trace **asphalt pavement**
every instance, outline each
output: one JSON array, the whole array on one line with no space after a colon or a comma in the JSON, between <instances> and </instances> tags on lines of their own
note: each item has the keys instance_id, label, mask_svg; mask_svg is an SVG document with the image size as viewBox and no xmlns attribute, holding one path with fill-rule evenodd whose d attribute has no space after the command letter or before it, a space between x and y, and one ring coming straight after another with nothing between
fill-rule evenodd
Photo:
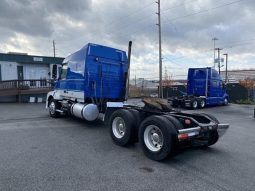
<instances>
[{"instance_id":1,"label":"asphalt pavement","mask_svg":"<svg viewBox=\"0 0 255 191\"><path fill-rule=\"evenodd\" d=\"M232 104L228 106L214 107L189 112L205 112L215 115L222 122L230 124L230 129L219 142L207 149L185 149L177 155L162 162L156 162L146 158L138 144L125 148L117 146L113 143L109 135L108 128L100 121L89 123L73 118L62 118L56 119L50 118L44 104L0 104L0 190L6 191L13 190L21 191L52 190L70 191L75 190L140 190L171 190L178 191L189 190L214 191L218 190L227 191L253 191L255 187L255 120L253 116L254 106L238 105Z\"/></svg>"}]
</instances>

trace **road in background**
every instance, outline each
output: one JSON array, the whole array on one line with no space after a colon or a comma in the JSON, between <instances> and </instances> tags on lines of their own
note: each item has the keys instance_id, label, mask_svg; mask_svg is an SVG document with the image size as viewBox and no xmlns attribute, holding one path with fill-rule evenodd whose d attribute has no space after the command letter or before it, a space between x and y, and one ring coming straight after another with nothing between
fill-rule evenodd
<instances>
[{"instance_id":1,"label":"road in background","mask_svg":"<svg viewBox=\"0 0 255 191\"><path fill-rule=\"evenodd\" d=\"M230 128L221 140L209 149L186 149L177 155L162 162L156 162L146 158L137 144L127 148L116 146L111 140L107 127L101 121L90 123L72 118L51 119L43 104L0 104L0 190L51 190L59 190L63 191L78 190L192 190L210 191L215 190L254 190L255 156L254 150L255 146L255 120L253 116L254 106L234 105L215 107L190 112L206 112L214 115L222 122L230 124Z\"/></svg>"}]
</instances>

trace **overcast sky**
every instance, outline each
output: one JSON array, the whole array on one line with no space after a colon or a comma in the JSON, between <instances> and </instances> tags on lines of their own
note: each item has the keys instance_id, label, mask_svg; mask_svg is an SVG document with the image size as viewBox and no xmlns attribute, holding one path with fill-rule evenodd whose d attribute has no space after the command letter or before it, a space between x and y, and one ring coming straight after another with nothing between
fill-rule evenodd
<instances>
[{"instance_id":1,"label":"overcast sky","mask_svg":"<svg viewBox=\"0 0 255 191\"><path fill-rule=\"evenodd\" d=\"M127 51L128 40L133 40L131 67L131 75L148 79L158 79L158 29L156 25L157 21L157 5L154 0L76 0L0 0L0 52L24 52L32 55L53 56L52 40L55 40L57 56L65 57L90 42L106 45ZM213 37L217 37L216 46L224 49L220 53L229 53L229 69L246 69L255 68L255 0L161 0L163 72L166 68L169 75L175 78L186 78L187 68L192 67L198 67L213 66Z\"/></svg>"}]
</instances>

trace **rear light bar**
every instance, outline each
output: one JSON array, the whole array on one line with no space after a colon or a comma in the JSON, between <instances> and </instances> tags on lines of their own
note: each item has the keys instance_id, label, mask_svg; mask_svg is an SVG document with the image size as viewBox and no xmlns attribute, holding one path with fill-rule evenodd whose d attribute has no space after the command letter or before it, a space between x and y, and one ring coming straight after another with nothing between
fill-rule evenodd
<instances>
[{"instance_id":1,"label":"rear light bar","mask_svg":"<svg viewBox=\"0 0 255 191\"><path fill-rule=\"evenodd\" d=\"M199 134L199 133L201 129L200 127L196 127L192 128L184 129L179 130L179 131L178 137L179 141L190 139L189 138Z\"/></svg>"}]
</instances>

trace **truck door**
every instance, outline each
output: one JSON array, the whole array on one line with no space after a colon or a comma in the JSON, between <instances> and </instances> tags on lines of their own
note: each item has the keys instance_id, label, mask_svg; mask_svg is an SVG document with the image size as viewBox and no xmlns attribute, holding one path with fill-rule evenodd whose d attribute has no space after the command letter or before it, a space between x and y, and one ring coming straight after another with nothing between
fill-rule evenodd
<instances>
[{"instance_id":1,"label":"truck door","mask_svg":"<svg viewBox=\"0 0 255 191\"><path fill-rule=\"evenodd\" d=\"M210 90L209 97L211 104L215 104L217 102L217 98L219 95L218 96L218 91L219 81L214 79L213 78L210 82Z\"/></svg>"},{"instance_id":2,"label":"truck door","mask_svg":"<svg viewBox=\"0 0 255 191\"><path fill-rule=\"evenodd\" d=\"M220 76L216 70L212 69L212 77L210 81L210 87L209 91L210 95L208 96L210 96L210 100L212 104L216 104L218 103L220 98L223 96L222 93L222 81L220 77Z\"/></svg>"}]
</instances>

